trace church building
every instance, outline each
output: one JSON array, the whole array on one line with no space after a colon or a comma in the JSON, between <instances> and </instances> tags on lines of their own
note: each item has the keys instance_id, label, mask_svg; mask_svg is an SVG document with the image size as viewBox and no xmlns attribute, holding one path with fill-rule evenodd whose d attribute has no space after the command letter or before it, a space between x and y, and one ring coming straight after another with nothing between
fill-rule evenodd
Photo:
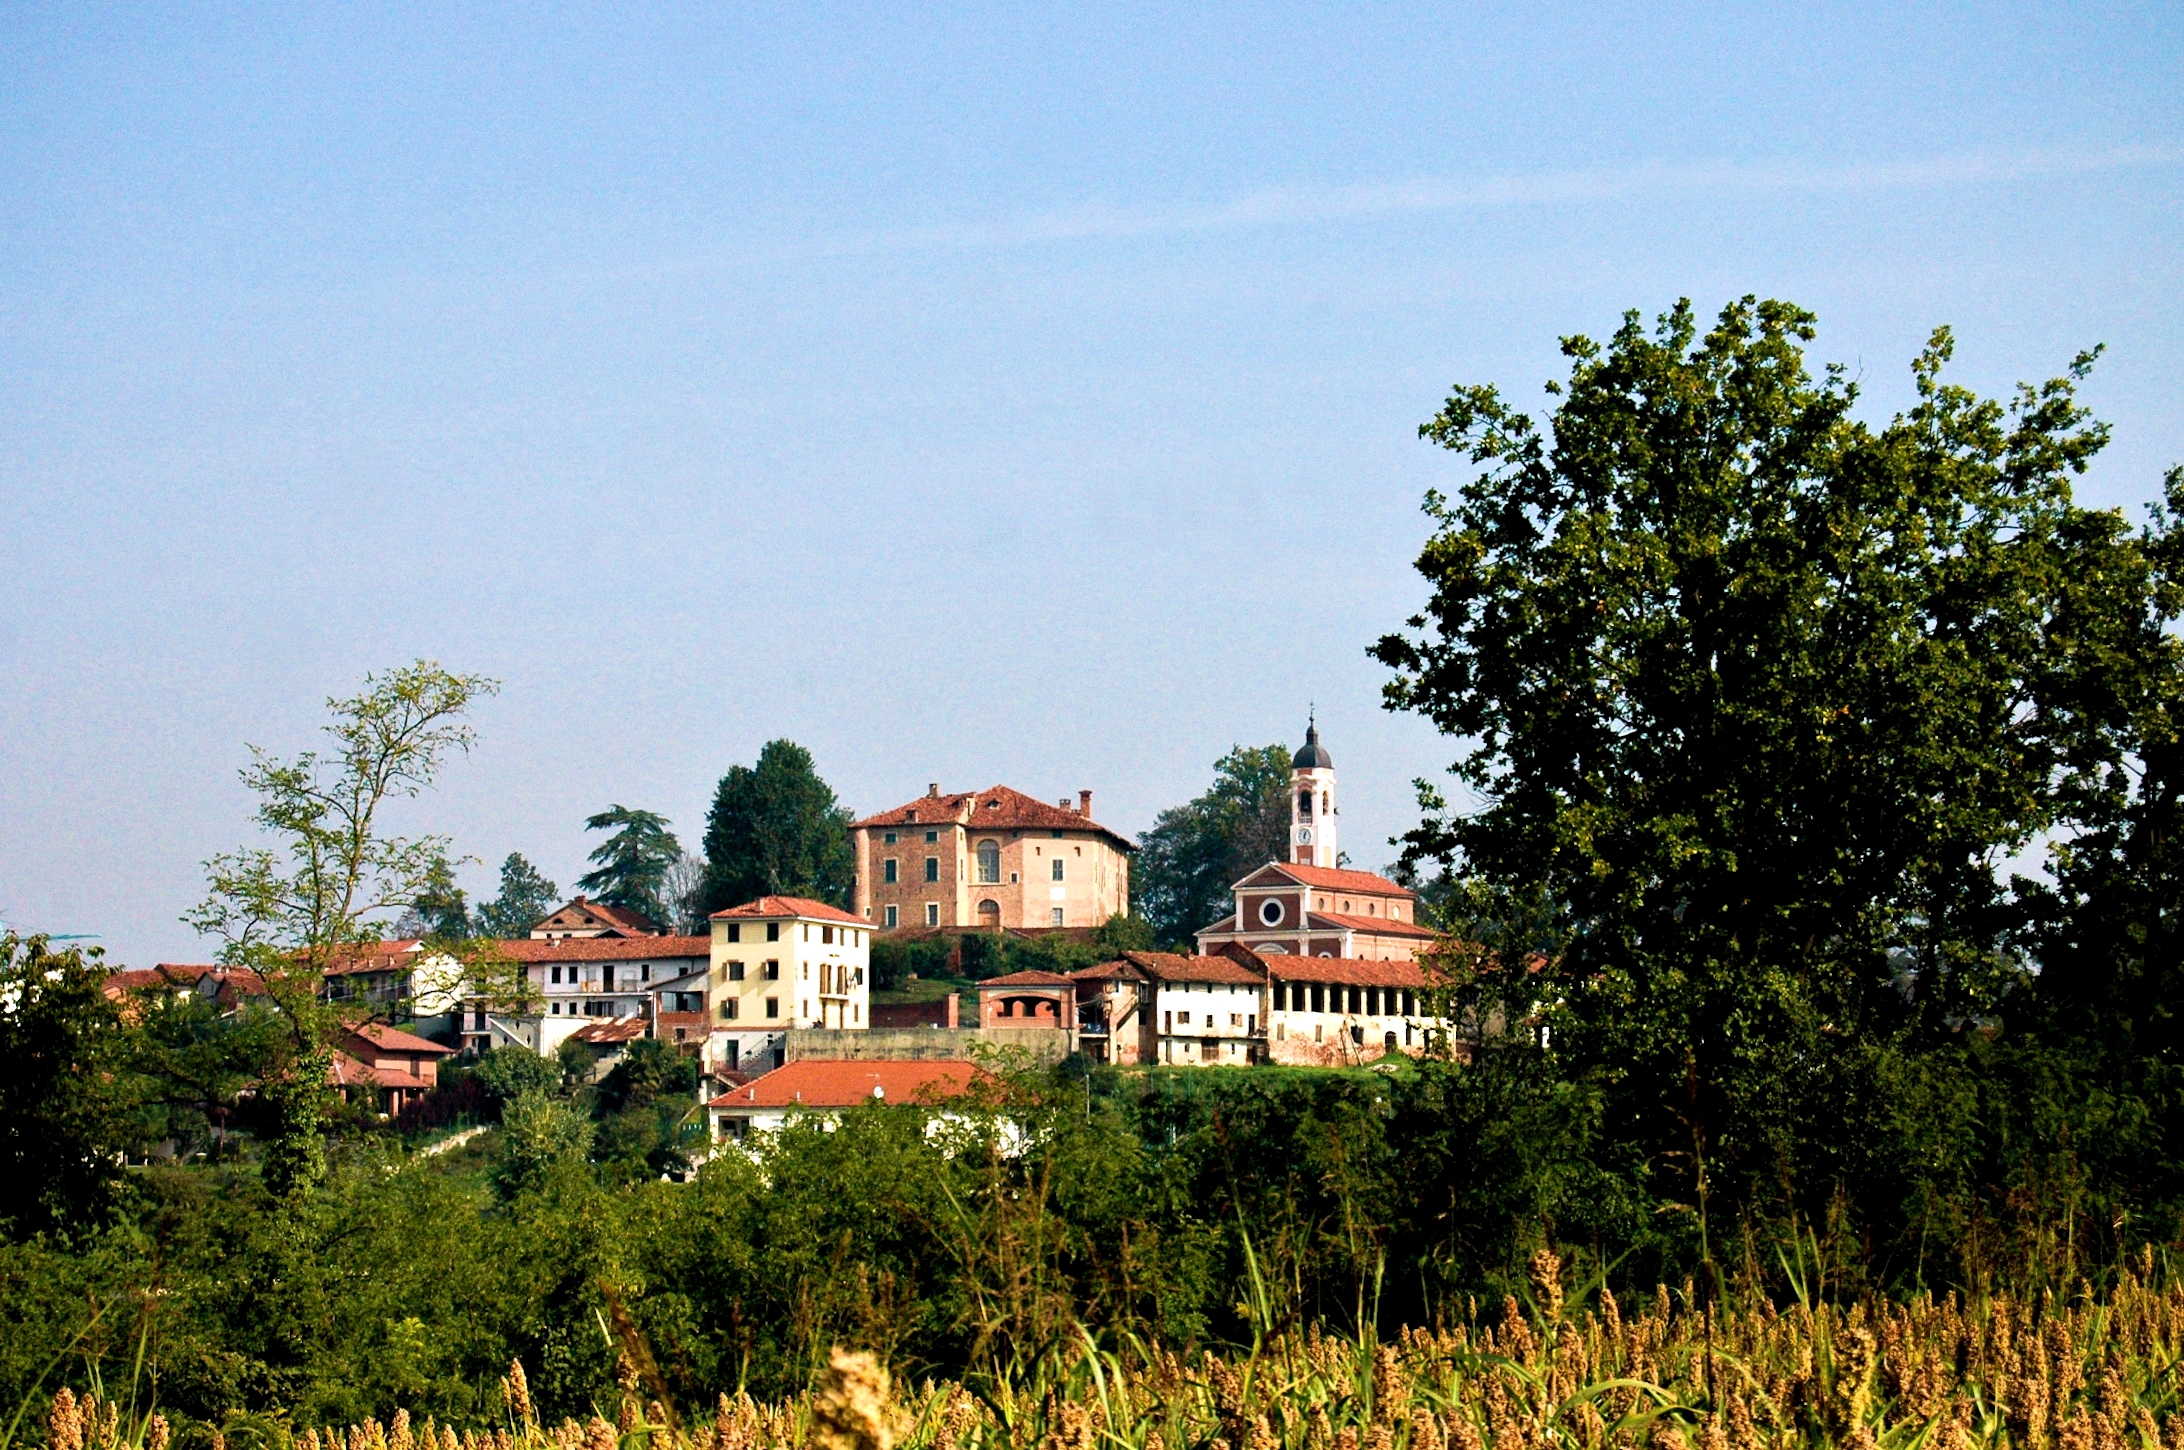
<instances>
[{"instance_id":1,"label":"church building","mask_svg":"<svg viewBox=\"0 0 2184 1450\"><path fill-rule=\"evenodd\" d=\"M1379 874L1345 868L1339 864L1339 804L1334 766L1313 722L1293 762L1289 859L1264 865L1233 885L1234 912L1195 934L1201 956L1228 956L1263 973L1263 1006L1256 1030L1259 1060L1309 1066L1352 1066L1394 1053L1417 1054L1448 1030L1420 960L1436 935L1418 922L1416 893Z\"/></svg>"},{"instance_id":2,"label":"church building","mask_svg":"<svg viewBox=\"0 0 2184 1450\"><path fill-rule=\"evenodd\" d=\"M1236 911L1195 934L1200 954L1212 954L1227 945L1243 946L1261 957L1275 955L1410 962L1435 935L1416 921L1416 893L1379 874L1339 867L1339 810L1335 769L1313 723L1308 728L1305 746L1293 756L1289 860L1269 863L1233 885Z\"/></svg>"}]
</instances>

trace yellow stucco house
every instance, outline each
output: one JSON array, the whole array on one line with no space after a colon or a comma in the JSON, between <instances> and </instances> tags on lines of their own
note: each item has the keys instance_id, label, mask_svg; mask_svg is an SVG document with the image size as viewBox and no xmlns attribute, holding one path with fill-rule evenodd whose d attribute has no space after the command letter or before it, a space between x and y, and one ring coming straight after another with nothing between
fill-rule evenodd
<instances>
[{"instance_id":1,"label":"yellow stucco house","mask_svg":"<svg viewBox=\"0 0 2184 1450\"><path fill-rule=\"evenodd\" d=\"M857 916L815 899L769 895L710 916L711 1012L709 1056L720 1068L763 1072L783 1061L786 1031L807 1028L864 1030L870 1027L869 963L871 927Z\"/></svg>"}]
</instances>

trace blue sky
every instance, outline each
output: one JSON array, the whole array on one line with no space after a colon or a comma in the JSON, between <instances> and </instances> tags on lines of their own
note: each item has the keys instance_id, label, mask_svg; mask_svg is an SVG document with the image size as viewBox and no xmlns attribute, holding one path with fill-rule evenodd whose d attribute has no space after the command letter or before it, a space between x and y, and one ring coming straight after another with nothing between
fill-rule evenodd
<instances>
[{"instance_id":1,"label":"blue sky","mask_svg":"<svg viewBox=\"0 0 2184 1450\"><path fill-rule=\"evenodd\" d=\"M127 963L204 957L178 916L200 893L202 858L248 839L245 742L293 751L366 670L422 655L505 682L477 717L481 743L402 824L452 833L479 889L513 848L567 886L582 867L581 817L614 801L661 810L694 842L716 777L776 735L803 741L854 809L1001 781L1049 798L1091 787L1098 817L1132 834L1199 788L1231 742L1295 741L1313 701L1344 781L1344 845L1365 865L1411 820L1410 783L1453 755L1422 722L1382 713L1366 646L1418 602L1419 495L1462 475L1414 434L1454 382L1493 381L1527 402L1557 369L1555 339L1690 296L1705 312L1744 292L1793 298L1822 314L1818 355L1853 367L1877 416L1905 398L1908 359L1935 323L1957 328L1959 378L1988 391L2056 373L2082 345L2110 346L2086 394L2117 432L2085 496L2135 509L2183 454L2184 26L2175 7L1110 7L481 8L11 7L0 13L0 736L0 915L21 928L96 933Z\"/></svg>"}]
</instances>

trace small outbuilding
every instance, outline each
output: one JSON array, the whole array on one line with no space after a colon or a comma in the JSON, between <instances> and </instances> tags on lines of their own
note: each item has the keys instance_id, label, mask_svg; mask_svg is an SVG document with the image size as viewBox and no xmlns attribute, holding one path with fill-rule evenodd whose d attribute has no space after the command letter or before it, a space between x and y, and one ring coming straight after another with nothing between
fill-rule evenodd
<instances>
[{"instance_id":1,"label":"small outbuilding","mask_svg":"<svg viewBox=\"0 0 2184 1450\"><path fill-rule=\"evenodd\" d=\"M849 1109L873 1104L913 1108L946 1108L997 1090L1000 1080L971 1062L956 1060L841 1060L807 1059L792 1062L715 1097L707 1104L714 1138L744 1139L754 1132L776 1131L802 1114L821 1113L831 1117Z\"/></svg>"}]
</instances>

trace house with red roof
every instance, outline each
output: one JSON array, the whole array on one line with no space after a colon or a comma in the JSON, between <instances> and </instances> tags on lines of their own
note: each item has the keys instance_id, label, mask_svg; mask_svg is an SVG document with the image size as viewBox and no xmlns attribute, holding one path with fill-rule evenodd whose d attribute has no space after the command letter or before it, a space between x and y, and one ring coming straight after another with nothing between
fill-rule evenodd
<instances>
[{"instance_id":1,"label":"house with red roof","mask_svg":"<svg viewBox=\"0 0 2184 1450\"><path fill-rule=\"evenodd\" d=\"M1300 956L1277 953L1260 959L1267 972L1268 1058L1275 1062L1310 1066L1350 1066L1398 1052L1415 1055L1448 1030L1449 1023L1436 1011L1429 979L1418 961Z\"/></svg>"},{"instance_id":2,"label":"house with red roof","mask_svg":"<svg viewBox=\"0 0 2184 1450\"><path fill-rule=\"evenodd\" d=\"M214 1004L224 1015L265 996L265 987L255 970L218 964L186 964L164 963L145 969L123 969L112 973L101 986L106 997L119 1003L125 1013L134 1013L143 998L194 998Z\"/></svg>"},{"instance_id":3,"label":"house with red roof","mask_svg":"<svg viewBox=\"0 0 2184 1450\"><path fill-rule=\"evenodd\" d=\"M1128 910L1130 839L1093 821L1091 790L1051 805L1000 784L975 792L943 794L936 783L919 799L855 822L851 827L857 860L854 914L877 929L1014 929L1093 928Z\"/></svg>"},{"instance_id":4,"label":"house with red roof","mask_svg":"<svg viewBox=\"0 0 2184 1450\"><path fill-rule=\"evenodd\" d=\"M399 1115L407 1104L434 1091L439 1061L452 1053L448 1047L380 1022L366 1022L349 1029L333 1056L329 1079L348 1096L362 1099L381 1114Z\"/></svg>"},{"instance_id":5,"label":"house with red roof","mask_svg":"<svg viewBox=\"0 0 2184 1450\"><path fill-rule=\"evenodd\" d=\"M569 937L631 937L665 935L666 929L642 913L627 907L589 900L580 894L530 927L529 936L535 939L556 940Z\"/></svg>"},{"instance_id":6,"label":"house with red roof","mask_svg":"<svg viewBox=\"0 0 2184 1450\"><path fill-rule=\"evenodd\" d=\"M864 1107L925 1110L930 1123L962 1119L967 1109L998 1098L999 1080L967 1060L842 1060L804 1059L786 1064L712 1098L707 1105L714 1138L743 1140L756 1133L777 1131L800 1117L816 1114L828 1124L842 1113Z\"/></svg>"},{"instance_id":7,"label":"house with red roof","mask_svg":"<svg viewBox=\"0 0 2184 1450\"><path fill-rule=\"evenodd\" d=\"M551 1056L569 1038L596 1024L635 1020L650 1029L667 1012L682 1029L684 1043L702 1047L706 1027L712 941L708 936L598 933L531 937L494 942L489 949L519 966L530 987L537 1010L527 1014L500 1011L482 1000L473 1000L462 1024L465 1045L480 1050L512 1041Z\"/></svg>"},{"instance_id":8,"label":"house with red roof","mask_svg":"<svg viewBox=\"0 0 2184 1450\"><path fill-rule=\"evenodd\" d=\"M869 1030L869 926L858 917L822 901L772 895L715 913L702 936L638 930L611 908L579 898L558 910L524 938L477 944L520 970L531 989L533 1011L510 1011L473 993L462 1014L462 1043L473 1051L513 1042L550 1056L572 1039L592 1048L602 1067L634 1039L654 1036L698 1057L707 1076L768 1070L786 1059L786 1034L794 1029Z\"/></svg>"},{"instance_id":9,"label":"house with red roof","mask_svg":"<svg viewBox=\"0 0 2184 1450\"><path fill-rule=\"evenodd\" d=\"M1079 1047L1096 1060L1122 1064L1221 1065L1242 1066L1266 1060L1264 991L1267 979L1263 965L1247 951L1227 955L1196 955L1132 951L1113 961L1072 974L1080 1006Z\"/></svg>"},{"instance_id":10,"label":"house with red roof","mask_svg":"<svg viewBox=\"0 0 2184 1450\"><path fill-rule=\"evenodd\" d=\"M709 920L713 1011L709 1029L720 1068L762 1072L786 1061L786 1033L796 1029L861 1032L870 1030L870 925L857 915L813 898L770 895L713 914Z\"/></svg>"}]
</instances>

